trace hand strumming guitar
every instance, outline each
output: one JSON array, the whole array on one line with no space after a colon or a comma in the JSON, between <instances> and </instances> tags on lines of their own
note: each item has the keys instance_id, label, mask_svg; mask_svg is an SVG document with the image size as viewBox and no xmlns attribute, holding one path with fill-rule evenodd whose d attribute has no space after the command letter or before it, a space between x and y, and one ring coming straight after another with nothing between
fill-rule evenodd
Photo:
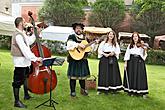
<instances>
[{"instance_id":1,"label":"hand strumming guitar","mask_svg":"<svg viewBox=\"0 0 165 110\"><path fill-rule=\"evenodd\" d=\"M79 42L78 46L83 49L85 49L85 45L80 43Z\"/></svg>"}]
</instances>

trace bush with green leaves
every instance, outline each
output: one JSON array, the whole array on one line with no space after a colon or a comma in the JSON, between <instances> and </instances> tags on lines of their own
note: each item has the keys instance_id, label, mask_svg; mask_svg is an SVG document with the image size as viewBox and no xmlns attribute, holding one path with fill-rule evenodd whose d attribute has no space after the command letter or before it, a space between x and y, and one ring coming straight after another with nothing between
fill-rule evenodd
<instances>
[{"instance_id":1,"label":"bush with green leaves","mask_svg":"<svg viewBox=\"0 0 165 110\"><path fill-rule=\"evenodd\" d=\"M66 43L64 42L58 41L46 40L42 40L42 44L46 46L48 48L49 48L52 53L52 54L56 55L60 55L64 56L68 55L68 53L66 49Z\"/></svg>"},{"instance_id":2,"label":"bush with green leaves","mask_svg":"<svg viewBox=\"0 0 165 110\"><path fill-rule=\"evenodd\" d=\"M115 29L120 22L124 19L125 11L125 5L123 0L96 0L96 1L92 6L92 12L89 18L89 21L90 25L105 27L110 27L114 29Z\"/></svg>"},{"instance_id":3,"label":"bush with green leaves","mask_svg":"<svg viewBox=\"0 0 165 110\"><path fill-rule=\"evenodd\" d=\"M83 7L84 6L88 5L88 4L87 0L45 0L44 4L40 11L39 12L39 18L42 19L47 20L45 21L53 22L54 25L70 26L74 23L77 22L81 22L81 21L85 16L85 14L83 10L82 11Z\"/></svg>"},{"instance_id":4,"label":"bush with green leaves","mask_svg":"<svg viewBox=\"0 0 165 110\"><path fill-rule=\"evenodd\" d=\"M135 0L133 6L132 4L131 11L130 9L132 15L134 19L133 22L132 27L134 31L137 31L141 33L144 33L152 37L151 41L153 42L154 38L156 35L160 35L164 34L165 28L165 0Z\"/></svg>"},{"instance_id":5,"label":"bush with green leaves","mask_svg":"<svg viewBox=\"0 0 165 110\"><path fill-rule=\"evenodd\" d=\"M11 45L11 36L1 35L0 36L0 48L10 49Z\"/></svg>"},{"instance_id":6,"label":"bush with green leaves","mask_svg":"<svg viewBox=\"0 0 165 110\"><path fill-rule=\"evenodd\" d=\"M165 51L161 50L154 50L152 49L148 51L148 55L146 61L147 64L154 64L165 65Z\"/></svg>"}]
</instances>

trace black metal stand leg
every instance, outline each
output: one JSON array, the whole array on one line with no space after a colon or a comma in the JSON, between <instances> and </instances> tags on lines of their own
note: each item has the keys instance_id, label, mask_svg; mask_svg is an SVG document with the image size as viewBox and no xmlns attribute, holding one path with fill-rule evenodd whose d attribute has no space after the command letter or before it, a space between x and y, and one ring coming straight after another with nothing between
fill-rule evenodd
<instances>
[{"instance_id":1,"label":"black metal stand leg","mask_svg":"<svg viewBox=\"0 0 165 110\"><path fill-rule=\"evenodd\" d=\"M49 107L53 107L54 109L55 110L56 110L54 103L57 104L59 104L57 102L52 99L52 74L51 69L52 71L52 67L51 65L50 75L51 73L50 82L50 98L46 101L35 107L36 108L40 107L42 105ZM49 105L45 105L48 101L49 103Z\"/></svg>"},{"instance_id":2,"label":"black metal stand leg","mask_svg":"<svg viewBox=\"0 0 165 110\"><path fill-rule=\"evenodd\" d=\"M56 109L53 102L52 101L52 105L54 109L55 110L56 110Z\"/></svg>"},{"instance_id":3,"label":"black metal stand leg","mask_svg":"<svg viewBox=\"0 0 165 110\"><path fill-rule=\"evenodd\" d=\"M52 100L54 103L58 104L56 101Z\"/></svg>"},{"instance_id":4,"label":"black metal stand leg","mask_svg":"<svg viewBox=\"0 0 165 110\"><path fill-rule=\"evenodd\" d=\"M41 107L39 106L43 105L49 101L51 100L48 100L35 107L36 108Z\"/></svg>"}]
</instances>

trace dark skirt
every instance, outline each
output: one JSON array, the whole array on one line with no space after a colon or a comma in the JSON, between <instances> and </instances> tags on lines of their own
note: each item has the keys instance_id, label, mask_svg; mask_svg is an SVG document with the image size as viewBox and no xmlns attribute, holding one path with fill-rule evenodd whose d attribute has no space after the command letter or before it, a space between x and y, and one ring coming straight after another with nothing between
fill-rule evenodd
<instances>
[{"instance_id":1,"label":"dark skirt","mask_svg":"<svg viewBox=\"0 0 165 110\"><path fill-rule=\"evenodd\" d=\"M144 60L138 55L132 55L131 54L130 59L131 60L127 61L127 71L128 72L124 71L124 78L123 82L124 81L123 85L124 87L124 91L129 93L140 94L145 95L143 94L148 94L148 87L147 80L146 69Z\"/></svg>"},{"instance_id":2,"label":"dark skirt","mask_svg":"<svg viewBox=\"0 0 165 110\"><path fill-rule=\"evenodd\" d=\"M69 79L85 79L89 77L90 77L90 73L87 59L76 60L72 59L67 63L69 63L68 68L67 75Z\"/></svg>"},{"instance_id":3,"label":"dark skirt","mask_svg":"<svg viewBox=\"0 0 165 110\"><path fill-rule=\"evenodd\" d=\"M111 57L108 57L108 58L104 56L102 57L101 58L99 64L99 69L98 84L98 91L115 91L123 89L121 78L120 73L118 62L116 57L115 56Z\"/></svg>"}]
</instances>

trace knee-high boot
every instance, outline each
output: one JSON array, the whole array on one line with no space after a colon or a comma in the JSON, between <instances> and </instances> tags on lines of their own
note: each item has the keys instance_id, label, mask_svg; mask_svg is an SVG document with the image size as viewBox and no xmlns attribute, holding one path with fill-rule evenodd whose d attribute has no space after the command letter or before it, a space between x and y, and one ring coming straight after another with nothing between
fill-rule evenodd
<instances>
[{"instance_id":1,"label":"knee-high boot","mask_svg":"<svg viewBox=\"0 0 165 110\"><path fill-rule=\"evenodd\" d=\"M85 87L85 80L79 80L80 88L81 86L80 93L83 94L81 95L88 96L88 92Z\"/></svg>"},{"instance_id":2,"label":"knee-high boot","mask_svg":"<svg viewBox=\"0 0 165 110\"><path fill-rule=\"evenodd\" d=\"M31 97L28 92L27 79L27 77L24 82L23 89L24 87L24 100L27 100L31 98Z\"/></svg>"},{"instance_id":3,"label":"knee-high boot","mask_svg":"<svg viewBox=\"0 0 165 110\"><path fill-rule=\"evenodd\" d=\"M75 89L76 85L76 80L72 79L70 79L70 87L71 93L69 94L73 97L77 96L76 95Z\"/></svg>"},{"instance_id":4,"label":"knee-high boot","mask_svg":"<svg viewBox=\"0 0 165 110\"><path fill-rule=\"evenodd\" d=\"M19 99L19 88L13 88L14 98L15 98L14 107L24 108L28 107L22 103Z\"/></svg>"}]
</instances>

